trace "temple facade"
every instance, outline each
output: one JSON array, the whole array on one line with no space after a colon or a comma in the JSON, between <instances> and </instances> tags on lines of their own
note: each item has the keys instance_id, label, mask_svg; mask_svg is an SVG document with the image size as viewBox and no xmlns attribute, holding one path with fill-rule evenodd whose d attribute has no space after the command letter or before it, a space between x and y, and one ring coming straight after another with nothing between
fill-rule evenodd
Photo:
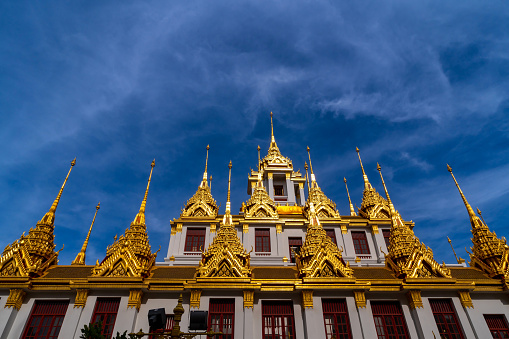
<instances>
[{"instance_id":1,"label":"temple facade","mask_svg":"<svg viewBox=\"0 0 509 339\"><path fill-rule=\"evenodd\" d=\"M216 199L212 195L207 173L208 145L204 173L195 194L188 199L180 215L171 221L171 237L166 254L152 252L147 234L145 212L154 162L152 162L147 187L139 210L128 229L106 249L104 259L92 265L85 264L86 250L95 217L82 247L71 265L59 265L53 232L56 210L75 160L51 208L33 228L5 248L0 259L0 338L79 338L84 325L100 321L103 333L108 339L117 332L144 332L145 338L156 337L147 333L194 332L197 325L204 324L206 330L223 333L214 338L312 339L367 338L509 338L508 318L509 314L508 295L509 248L504 238L498 238L472 209L451 170L447 167L470 216L472 235L472 251L468 263L461 259L452 264L439 263L432 250L418 239L419 226L402 218L393 203L383 179L383 168L377 164L384 192L377 192L366 175L358 148L359 168L365 184L361 207L355 210L350 200L348 213L340 213L336 205L319 186L320 180L313 170L311 152L308 147L309 164L305 163L305 173L295 171L291 160L282 154L275 139L271 113L271 137L267 154L262 156L259 146L257 170L251 170L247 179L247 197L237 215L231 208L229 179L225 210L220 212ZM149 310L162 309L166 315L165 328L156 328L148 319ZM229 163L230 178L233 165Z\"/></svg>"}]
</instances>

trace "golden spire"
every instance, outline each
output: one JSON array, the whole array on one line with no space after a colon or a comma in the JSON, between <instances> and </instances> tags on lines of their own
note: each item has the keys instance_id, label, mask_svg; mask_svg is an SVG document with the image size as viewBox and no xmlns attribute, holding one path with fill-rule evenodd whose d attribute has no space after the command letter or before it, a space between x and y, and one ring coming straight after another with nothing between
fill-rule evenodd
<instances>
[{"instance_id":1,"label":"golden spire","mask_svg":"<svg viewBox=\"0 0 509 339\"><path fill-rule=\"evenodd\" d=\"M344 177L344 181L347 192L350 208L351 216L357 216L356 212L355 211L350 197L348 188L347 183L346 177Z\"/></svg>"},{"instance_id":2,"label":"golden spire","mask_svg":"<svg viewBox=\"0 0 509 339\"><path fill-rule=\"evenodd\" d=\"M231 172L232 164L231 159L228 166L229 170L228 188L227 193L227 200L226 204L225 213L223 220L223 224L225 225L232 226L231 206L230 197L231 176Z\"/></svg>"},{"instance_id":3,"label":"golden spire","mask_svg":"<svg viewBox=\"0 0 509 339\"><path fill-rule=\"evenodd\" d=\"M381 172L381 167L378 162L377 164L377 170L379 171L382 182L385 192L387 198L387 202L389 206L390 211L392 215L396 214L396 212L389 195Z\"/></svg>"},{"instance_id":4,"label":"golden spire","mask_svg":"<svg viewBox=\"0 0 509 339\"><path fill-rule=\"evenodd\" d=\"M209 179L210 181L210 190L211 188L213 178L211 174Z\"/></svg>"},{"instance_id":5,"label":"golden spire","mask_svg":"<svg viewBox=\"0 0 509 339\"><path fill-rule=\"evenodd\" d=\"M273 114L271 111L270 115L271 119L271 148L273 145L277 147L274 135L273 122Z\"/></svg>"},{"instance_id":6,"label":"golden spire","mask_svg":"<svg viewBox=\"0 0 509 339\"><path fill-rule=\"evenodd\" d=\"M259 145L258 145L257 149L258 153L258 171L260 171L261 165L261 160L260 151L261 149Z\"/></svg>"},{"instance_id":7,"label":"golden spire","mask_svg":"<svg viewBox=\"0 0 509 339\"><path fill-rule=\"evenodd\" d=\"M136 224L145 225L145 210L148 193L152 174L154 166L155 166L155 159L154 159L151 164L151 169L146 189L144 197L141 204L139 212L136 216L133 222L134 223Z\"/></svg>"},{"instance_id":8,"label":"golden spire","mask_svg":"<svg viewBox=\"0 0 509 339\"><path fill-rule=\"evenodd\" d=\"M54 223L55 213L61 197L63 191L70 174L72 169L76 163L76 158L74 158L71 162L71 166L67 175L56 198L53 203L49 210L45 215L39 222L40 223L48 224L53 225Z\"/></svg>"},{"instance_id":9,"label":"golden spire","mask_svg":"<svg viewBox=\"0 0 509 339\"><path fill-rule=\"evenodd\" d=\"M100 201L96 207L96 211L94 216L92 222L85 240L80 252L78 254L75 259L72 263L72 265L85 265L85 257L90 235L99 209L100 209Z\"/></svg>"},{"instance_id":10,"label":"golden spire","mask_svg":"<svg viewBox=\"0 0 509 339\"><path fill-rule=\"evenodd\" d=\"M208 157L209 149L210 149L209 145L207 145L206 150L207 150L206 155L205 172L204 170L203 179L201 185L202 187L206 187L207 185L207 173Z\"/></svg>"},{"instance_id":11,"label":"golden spire","mask_svg":"<svg viewBox=\"0 0 509 339\"><path fill-rule=\"evenodd\" d=\"M460 264L464 263L464 259L460 258L459 259L453 247L451 239L447 236L447 239L450 245L455 257L458 264Z\"/></svg>"},{"instance_id":12,"label":"golden spire","mask_svg":"<svg viewBox=\"0 0 509 339\"><path fill-rule=\"evenodd\" d=\"M356 152L357 152L363 175L364 185L365 183L365 189L371 189L372 187L365 172L360 155L360 152L357 146L356 148Z\"/></svg>"},{"instance_id":13,"label":"golden spire","mask_svg":"<svg viewBox=\"0 0 509 339\"><path fill-rule=\"evenodd\" d=\"M471 218L475 218L476 216L474 211L468 202L459 185L455 178L454 174L452 173L452 169L447 163L447 170L450 172L453 179L457 187L460 194L465 205L469 215Z\"/></svg>"},{"instance_id":14,"label":"golden spire","mask_svg":"<svg viewBox=\"0 0 509 339\"><path fill-rule=\"evenodd\" d=\"M309 181L308 170L308 166L306 161L304 166L306 173L306 180L308 188L308 195L309 197L310 186Z\"/></svg>"}]
</instances>

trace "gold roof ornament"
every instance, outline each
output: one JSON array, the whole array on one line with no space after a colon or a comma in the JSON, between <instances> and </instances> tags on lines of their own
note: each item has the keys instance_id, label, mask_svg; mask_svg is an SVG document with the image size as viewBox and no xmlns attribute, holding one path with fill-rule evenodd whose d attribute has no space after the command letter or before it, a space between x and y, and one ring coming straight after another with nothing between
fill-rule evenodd
<instances>
[{"instance_id":1,"label":"gold roof ornament","mask_svg":"<svg viewBox=\"0 0 509 339\"><path fill-rule=\"evenodd\" d=\"M111 277L147 277L155 261L158 251L152 254L146 230L145 219L145 208L153 169L155 165L155 159L151 164L151 169L144 197L138 213L128 229L126 229L125 234L115 239L114 243L107 248L106 256L101 263L97 262L95 267L92 270L92 275L96 276Z\"/></svg>"},{"instance_id":2,"label":"gold roof ornament","mask_svg":"<svg viewBox=\"0 0 509 339\"><path fill-rule=\"evenodd\" d=\"M364 184L364 188L363 197L361 205L359 209L359 215L365 218L370 219L390 219L390 214L389 207L386 199L383 198L372 186L369 181L364 169L360 155L360 152L358 148L356 148L363 176Z\"/></svg>"},{"instance_id":3,"label":"gold roof ornament","mask_svg":"<svg viewBox=\"0 0 509 339\"><path fill-rule=\"evenodd\" d=\"M509 277L509 249L505 239L499 239L495 233L490 231L486 223L477 216L467 200L453 174L451 168L448 164L446 169L450 172L465 205L470 218L473 247L471 248L472 252L470 255L470 266L479 268L485 272L491 277L497 278L501 278L507 281Z\"/></svg>"},{"instance_id":4,"label":"gold roof ornament","mask_svg":"<svg viewBox=\"0 0 509 339\"><path fill-rule=\"evenodd\" d=\"M207 151L205 169L202 180L195 194L187 201L186 205L182 211L181 217L189 217L212 218L216 217L219 209L216 202L212 196L211 189L208 185L207 178L208 152L210 148L208 144L206 148ZM212 182L212 175L210 179Z\"/></svg>"},{"instance_id":5,"label":"gold roof ornament","mask_svg":"<svg viewBox=\"0 0 509 339\"><path fill-rule=\"evenodd\" d=\"M72 169L76 162L76 157L71 163L71 167L63 183L57 196L49 210L37 224L35 228L30 228L28 236L23 233L20 238L5 248L0 259L0 276L9 276L34 277L42 275L49 266L58 263L58 255L60 251L55 252L54 235L54 227L55 213L57 208L63 191Z\"/></svg>"},{"instance_id":6,"label":"gold roof ornament","mask_svg":"<svg viewBox=\"0 0 509 339\"><path fill-rule=\"evenodd\" d=\"M419 240L408 226L404 224L400 215L395 209L387 190L381 171L381 166L377 162L377 169L380 175L387 199L391 220L391 229L390 242L388 248L388 252L385 256L386 265L393 270L398 278L429 278L434 277L451 278L451 272L444 264L440 265L434 259L432 250Z\"/></svg>"},{"instance_id":7,"label":"gold roof ornament","mask_svg":"<svg viewBox=\"0 0 509 339\"><path fill-rule=\"evenodd\" d=\"M275 140L274 134L273 123L273 112L270 113L271 119L271 140L269 148L268 153L262 160L261 164L262 168L270 166L284 167L288 168L293 169L292 161L288 158L283 156L280 151Z\"/></svg>"},{"instance_id":8,"label":"gold roof ornament","mask_svg":"<svg viewBox=\"0 0 509 339\"><path fill-rule=\"evenodd\" d=\"M313 203L316 214L318 218L329 218L340 219L340 215L336 207L336 204L325 195L318 185L314 174L310 156L310 149L308 146L307 149L310 165L311 177L311 181L310 185L308 179L308 198L306 204L304 208L304 216L309 219L310 203ZM307 164L305 164L306 178L308 177L307 170Z\"/></svg>"},{"instance_id":9,"label":"gold roof ornament","mask_svg":"<svg viewBox=\"0 0 509 339\"><path fill-rule=\"evenodd\" d=\"M202 258L196 272L196 277L206 278L210 277L233 278L247 278L251 276L250 259L250 254L246 251L237 235L237 232L233 224L231 212L230 194L231 172L232 165L230 160L229 167L229 175L227 200L225 213L219 229L208 249L202 254Z\"/></svg>"},{"instance_id":10,"label":"gold roof ornament","mask_svg":"<svg viewBox=\"0 0 509 339\"><path fill-rule=\"evenodd\" d=\"M263 169L261 168L260 151L260 146L258 146L258 179L256 185L250 198L243 206L244 216L247 219L277 219L279 218L276 204L270 197L263 185Z\"/></svg>"},{"instance_id":11,"label":"gold roof ornament","mask_svg":"<svg viewBox=\"0 0 509 339\"><path fill-rule=\"evenodd\" d=\"M71 265L85 265L86 251L88 244L93 225L94 225L95 221L98 211L100 208L100 201L96 207L96 211L94 216L92 222L85 240L80 252L78 254L75 259L72 263Z\"/></svg>"},{"instance_id":12,"label":"gold roof ornament","mask_svg":"<svg viewBox=\"0 0 509 339\"><path fill-rule=\"evenodd\" d=\"M353 216L357 216L357 213L355 211L352 203L351 200L348 188L347 183L346 177L344 177L344 181L348 197L350 209L350 215Z\"/></svg>"},{"instance_id":13,"label":"gold roof ornament","mask_svg":"<svg viewBox=\"0 0 509 339\"><path fill-rule=\"evenodd\" d=\"M308 198L308 204L307 202L309 223L307 230L305 241L299 253L295 253L297 261L297 266L300 276L310 278L326 277L330 278L335 277L344 277L353 278L353 272L348 263L345 263L342 257L342 252L326 233L321 224L315 209L313 199ZM307 165L306 167L306 175L307 173Z\"/></svg>"}]
</instances>

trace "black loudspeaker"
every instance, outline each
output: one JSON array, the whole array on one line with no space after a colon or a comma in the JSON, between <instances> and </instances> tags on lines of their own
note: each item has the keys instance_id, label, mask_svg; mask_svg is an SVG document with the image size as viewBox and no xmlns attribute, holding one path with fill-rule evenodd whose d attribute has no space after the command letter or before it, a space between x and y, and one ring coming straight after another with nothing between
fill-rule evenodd
<instances>
[{"instance_id":1,"label":"black loudspeaker","mask_svg":"<svg viewBox=\"0 0 509 339\"><path fill-rule=\"evenodd\" d=\"M207 325L208 312L206 311L191 311L190 316L190 323L189 330L207 330L208 324Z\"/></svg>"},{"instance_id":2,"label":"black loudspeaker","mask_svg":"<svg viewBox=\"0 0 509 339\"><path fill-rule=\"evenodd\" d=\"M158 308L160 309L155 309L149 310L148 315L149 327L150 325L151 330L153 330L164 329L166 324L166 317L165 308Z\"/></svg>"}]
</instances>

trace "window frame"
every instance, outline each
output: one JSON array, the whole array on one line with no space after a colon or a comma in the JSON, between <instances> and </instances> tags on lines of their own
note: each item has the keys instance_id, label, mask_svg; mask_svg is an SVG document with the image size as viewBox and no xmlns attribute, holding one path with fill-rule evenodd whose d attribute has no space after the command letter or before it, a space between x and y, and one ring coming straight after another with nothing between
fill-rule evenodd
<instances>
[{"instance_id":1,"label":"window frame","mask_svg":"<svg viewBox=\"0 0 509 339\"><path fill-rule=\"evenodd\" d=\"M377 300L377 301L370 301L374 323L378 339L392 338L397 339L409 339L410 337L408 329L401 305L398 301ZM380 330L384 330L382 334ZM386 320L390 319L390 321Z\"/></svg>"},{"instance_id":2,"label":"window frame","mask_svg":"<svg viewBox=\"0 0 509 339\"><path fill-rule=\"evenodd\" d=\"M451 299L438 298L438 299L433 298L432 300L430 297L429 301L432 312L441 338L458 338L457 335L459 335L459 338L464 339L463 330L456 313L453 303ZM451 326L457 326L457 331L453 333L453 328ZM439 324L439 318L441 321Z\"/></svg>"},{"instance_id":3,"label":"window frame","mask_svg":"<svg viewBox=\"0 0 509 339\"><path fill-rule=\"evenodd\" d=\"M300 248L301 248L303 244L302 237L288 237L289 251L289 255L290 263L296 263L296 258L294 252L292 251L292 247L293 248L299 249L295 251L295 253L300 254ZM300 244L298 243L299 241L300 243Z\"/></svg>"},{"instance_id":4,"label":"window frame","mask_svg":"<svg viewBox=\"0 0 509 339\"><path fill-rule=\"evenodd\" d=\"M173 328L174 324L174 314L165 314L166 316L166 324L164 329L152 330L154 329L150 328L149 331L151 333L162 333L166 332L166 333L170 332ZM149 334L148 339L157 339L157 335L155 336L150 335Z\"/></svg>"},{"instance_id":5,"label":"window frame","mask_svg":"<svg viewBox=\"0 0 509 339\"><path fill-rule=\"evenodd\" d=\"M484 314L484 317L487 325L494 339L495 338L503 338L501 332L503 332L506 337L509 337L509 326L506 318L504 314ZM496 323L496 321L497 323L498 321L499 325L497 328ZM495 334L497 335L499 336L495 336ZM503 327L501 326L500 325L503 325Z\"/></svg>"},{"instance_id":6,"label":"window frame","mask_svg":"<svg viewBox=\"0 0 509 339\"><path fill-rule=\"evenodd\" d=\"M329 236L334 244L337 246L337 241L335 229L325 229L327 236Z\"/></svg>"},{"instance_id":7,"label":"window frame","mask_svg":"<svg viewBox=\"0 0 509 339\"><path fill-rule=\"evenodd\" d=\"M385 243L387 248L389 247L390 241L391 230L389 229L382 229L382 234L384 238Z\"/></svg>"},{"instance_id":8,"label":"window frame","mask_svg":"<svg viewBox=\"0 0 509 339\"><path fill-rule=\"evenodd\" d=\"M100 319L102 325L101 334L105 336L107 339L112 337L114 328L115 325L121 298L110 297L106 298L97 298L92 315L90 323L97 323L100 316L104 316L104 318ZM103 319L110 319L110 321L104 322ZM106 303L110 303L106 307L107 309L104 308ZM107 316L113 316L113 318L107 318Z\"/></svg>"},{"instance_id":9,"label":"window frame","mask_svg":"<svg viewBox=\"0 0 509 339\"><path fill-rule=\"evenodd\" d=\"M33 339L37 338L52 339L57 339L59 335L69 304L69 300L35 300L30 314L26 323L25 328L21 337L23 339ZM40 336L40 332L43 327L49 328L44 338ZM35 328L35 333L30 331ZM49 318L49 326L43 326L48 324L48 320ZM38 320L35 324L34 322L38 317Z\"/></svg>"},{"instance_id":10,"label":"window frame","mask_svg":"<svg viewBox=\"0 0 509 339\"><path fill-rule=\"evenodd\" d=\"M282 338L295 339L296 336L293 303L291 300L269 300L265 301L262 301L262 339L277 339ZM271 333L266 333L269 328Z\"/></svg>"},{"instance_id":11,"label":"window frame","mask_svg":"<svg viewBox=\"0 0 509 339\"><path fill-rule=\"evenodd\" d=\"M208 329L211 330L224 333L225 325L229 325L225 321L225 315L231 316L230 322L231 332L226 334L213 336L212 338L219 339L234 339L235 327L235 299L230 298L224 299L213 298L209 300L208 327ZM213 325L217 328L212 329L212 320L214 316L219 318L219 322Z\"/></svg>"},{"instance_id":12,"label":"window frame","mask_svg":"<svg viewBox=\"0 0 509 339\"><path fill-rule=\"evenodd\" d=\"M325 331L326 339L331 339L334 334L337 339L353 338L352 337L351 327L350 323L346 299L322 299L322 310L323 314ZM332 323L327 324L327 316L332 317ZM338 321L340 317L343 317L341 323ZM342 326L342 330L340 334L340 327L338 326ZM333 331L328 331L330 329Z\"/></svg>"},{"instance_id":13,"label":"window frame","mask_svg":"<svg viewBox=\"0 0 509 339\"><path fill-rule=\"evenodd\" d=\"M198 253L204 250L206 233L206 228L198 227L188 227L186 230L186 236L185 241L184 252Z\"/></svg>"},{"instance_id":14,"label":"window frame","mask_svg":"<svg viewBox=\"0 0 509 339\"><path fill-rule=\"evenodd\" d=\"M366 233L365 231L352 231L351 234L354 246L355 252L358 255L371 255Z\"/></svg>"},{"instance_id":15,"label":"window frame","mask_svg":"<svg viewBox=\"0 0 509 339\"><path fill-rule=\"evenodd\" d=\"M271 244L270 229L266 228L256 228L255 231L255 253L270 253L271 251Z\"/></svg>"}]
</instances>

